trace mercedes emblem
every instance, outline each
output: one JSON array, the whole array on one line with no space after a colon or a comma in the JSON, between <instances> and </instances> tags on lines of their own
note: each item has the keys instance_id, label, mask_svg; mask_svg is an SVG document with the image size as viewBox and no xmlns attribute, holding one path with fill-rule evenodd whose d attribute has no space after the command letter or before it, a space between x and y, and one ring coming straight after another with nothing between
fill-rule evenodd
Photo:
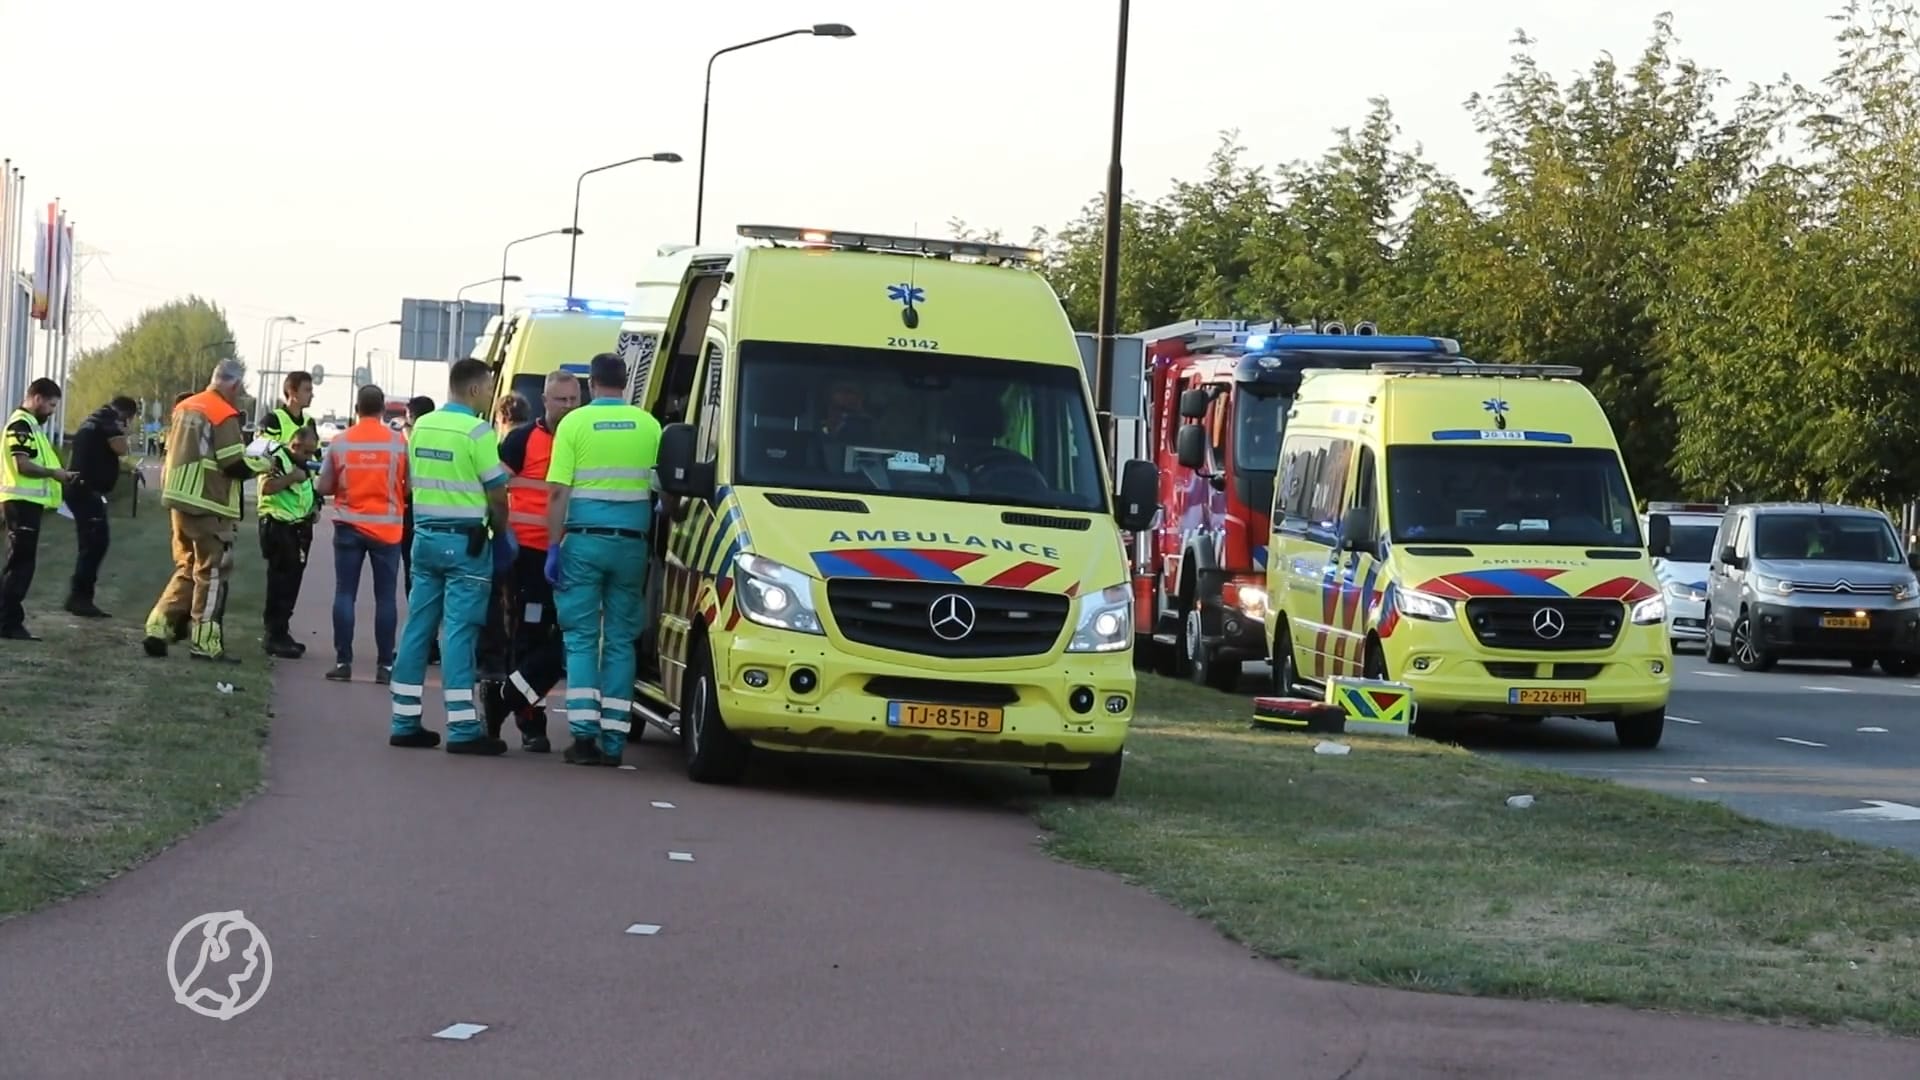
<instances>
[{"instance_id":1,"label":"mercedes emblem","mask_svg":"<svg viewBox=\"0 0 1920 1080\"><path fill-rule=\"evenodd\" d=\"M1557 639L1565 630L1564 616L1555 608L1541 608L1536 611L1532 619L1532 628L1539 638L1547 640Z\"/></svg>"},{"instance_id":2,"label":"mercedes emblem","mask_svg":"<svg viewBox=\"0 0 1920 1080\"><path fill-rule=\"evenodd\" d=\"M975 627L977 614L973 604L962 595L949 593L939 597L930 604L928 611L929 623L934 634L946 642L958 641L970 635Z\"/></svg>"}]
</instances>

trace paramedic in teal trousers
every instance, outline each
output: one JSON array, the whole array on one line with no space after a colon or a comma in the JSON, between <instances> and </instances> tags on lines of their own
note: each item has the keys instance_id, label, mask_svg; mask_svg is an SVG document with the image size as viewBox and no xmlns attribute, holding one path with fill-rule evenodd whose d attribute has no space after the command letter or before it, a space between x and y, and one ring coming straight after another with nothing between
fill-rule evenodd
<instances>
[{"instance_id":1,"label":"paramedic in teal trousers","mask_svg":"<svg viewBox=\"0 0 1920 1080\"><path fill-rule=\"evenodd\" d=\"M653 474L662 430L653 415L626 402L627 369L619 356L603 353L592 358L589 377L593 401L568 413L555 430L546 480L549 484L547 580L554 586L554 606L565 644L568 722L573 741L562 757L570 764L618 766L630 731L637 642L644 625L644 591L653 495Z\"/></svg>"},{"instance_id":2,"label":"paramedic in teal trousers","mask_svg":"<svg viewBox=\"0 0 1920 1080\"><path fill-rule=\"evenodd\" d=\"M428 749L440 744L439 734L423 728L424 682L430 648L444 625L441 672L446 713L446 749L449 753L491 756L505 752L506 741L486 734L476 710L476 648L487 613L495 567L504 556L510 563L514 544L508 521L507 472L499 460L494 426L482 416L492 394L493 378L486 362L468 357L451 366L447 404L417 419L408 446L408 487L414 518L411 582L406 621L392 671L391 746Z\"/></svg>"}]
</instances>

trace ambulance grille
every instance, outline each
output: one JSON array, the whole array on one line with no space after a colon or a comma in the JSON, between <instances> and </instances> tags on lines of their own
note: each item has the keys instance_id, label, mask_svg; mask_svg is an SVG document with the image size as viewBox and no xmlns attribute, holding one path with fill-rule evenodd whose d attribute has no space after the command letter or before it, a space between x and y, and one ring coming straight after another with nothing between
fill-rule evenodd
<instances>
[{"instance_id":1,"label":"ambulance grille","mask_svg":"<svg viewBox=\"0 0 1920 1080\"><path fill-rule=\"evenodd\" d=\"M869 512L867 505L858 499L805 495L797 495L776 492L765 495L770 504L781 508L864 514Z\"/></svg>"},{"instance_id":2,"label":"ambulance grille","mask_svg":"<svg viewBox=\"0 0 1920 1080\"><path fill-rule=\"evenodd\" d=\"M1625 620L1625 605L1617 600L1578 598L1482 598L1468 600L1465 605L1467 622L1480 643L1491 648L1521 651L1563 651L1612 649Z\"/></svg>"},{"instance_id":3,"label":"ambulance grille","mask_svg":"<svg viewBox=\"0 0 1920 1080\"><path fill-rule=\"evenodd\" d=\"M1001 519L1004 524L1029 527L1057 529L1071 531L1087 531L1091 524L1090 519L1061 517L1016 511L1002 512Z\"/></svg>"},{"instance_id":4,"label":"ambulance grille","mask_svg":"<svg viewBox=\"0 0 1920 1080\"><path fill-rule=\"evenodd\" d=\"M1072 602L1066 596L1003 588L909 581L838 578L827 581L828 607L841 635L851 642L907 653L954 659L1030 656L1050 652L1061 635ZM950 596L960 596L973 611L972 631L948 641L960 627L948 621L946 638L935 632L932 606Z\"/></svg>"}]
</instances>

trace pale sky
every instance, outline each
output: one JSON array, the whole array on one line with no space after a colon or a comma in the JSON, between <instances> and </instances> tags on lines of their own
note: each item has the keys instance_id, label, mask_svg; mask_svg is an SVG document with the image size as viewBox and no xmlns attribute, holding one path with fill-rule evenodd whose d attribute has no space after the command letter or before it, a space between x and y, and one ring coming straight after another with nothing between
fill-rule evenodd
<instances>
[{"instance_id":1,"label":"pale sky","mask_svg":"<svg viewBox=\"0 0 1920 1080\"><path fill-rule=\"evenodd\" d=\"M891 0L749 0L677 5L560 0L535 3L341 0L311 7L224 0L0 2L0 67L12 92L0 150L26 172L29 209L60 197L82 245L106 252L83 270L83 302L118 327L149 305L196 292L226 307L244 360L257 367L264 318L294 313L311 331L399 318L401 297L449 299L460 286L497 275L507 240L567 224L580 171L641 153L679 151L685 163L635 165L586 178L575 294L626 301L639 268L660 243L692 240L703 65L715 48L816 22L847 22L858 34L848 41L798 37L723 56L715 66L705 241L749 222L940 234L953 216L1024 243L1032 226L1061 224L1105 184L1117 6L1112 0L996 0L918 5ZM1461 103L1505 73L1513 30L1525 27L1547 69L1566 77L1607 49L1625 64L1638 54L1659 11L1673 11L1684 54L1723 71L1736 88L1788 72L1812 84L1834 64L1830 0L1362 0L1308 4L1243 0L1135 0L1132 12L1125 156L1127 188L1149 197L1198 172L1222 129L1238 128L1253 160L1268 164L1321 154L1336 127L1358 124L1372 95L1390 98L1407 138L1457 177L1479 176L1481 144ZM509 296L566 291L567 238L551 237L514 248ZM335 334L309 353L328 370L317 408L347 411L348 340ZM410 364L374 370L390 391L410 389ZM360 351L395 349L397 329L361 334ZM421 364L419 392L443 396L443 370Z\"/></svg>"}]
</instances>

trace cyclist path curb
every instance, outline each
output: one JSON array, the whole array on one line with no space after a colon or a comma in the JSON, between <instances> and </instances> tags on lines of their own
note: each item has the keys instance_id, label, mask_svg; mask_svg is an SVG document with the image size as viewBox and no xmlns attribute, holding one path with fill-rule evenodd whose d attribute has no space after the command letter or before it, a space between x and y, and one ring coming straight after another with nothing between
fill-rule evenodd
<instances>
[{"instance_id":1,"label":"cyclist path curb","mask_svg":"<svg viewBox=\"0 0 1920 1080\"><path fill-rule=\"evenodd\" d=\"M656 731L627 753L631 771L568 769L554 755L472 759L387 748L385 687L327 684L332 545L321 527L297 618L309 657L280 666L267 793L95 894L0 927L0 1076L283 1077L941 1077L964 1076L1341 1078L1522 1077L1914 1080L1920 1073L1920 1043L1586 1007L1506 1002L1349 987L1301 978L1248 953L1146 893L1039 853L1030 820L969 795L965 774L851 764L771 772L738 789L691 785ZM223 1022L174 1002L166 958L176 932L198 915L238 909L271 945L271 982L252 1009ZM461 1023L484 1026L465 1040L434 1035ZM249 637L254 613L234 612L235 638ZM370 601L357 620L370 638ZM252 658L237 677L260 677Z\"/></svg>"}]
</instances>

